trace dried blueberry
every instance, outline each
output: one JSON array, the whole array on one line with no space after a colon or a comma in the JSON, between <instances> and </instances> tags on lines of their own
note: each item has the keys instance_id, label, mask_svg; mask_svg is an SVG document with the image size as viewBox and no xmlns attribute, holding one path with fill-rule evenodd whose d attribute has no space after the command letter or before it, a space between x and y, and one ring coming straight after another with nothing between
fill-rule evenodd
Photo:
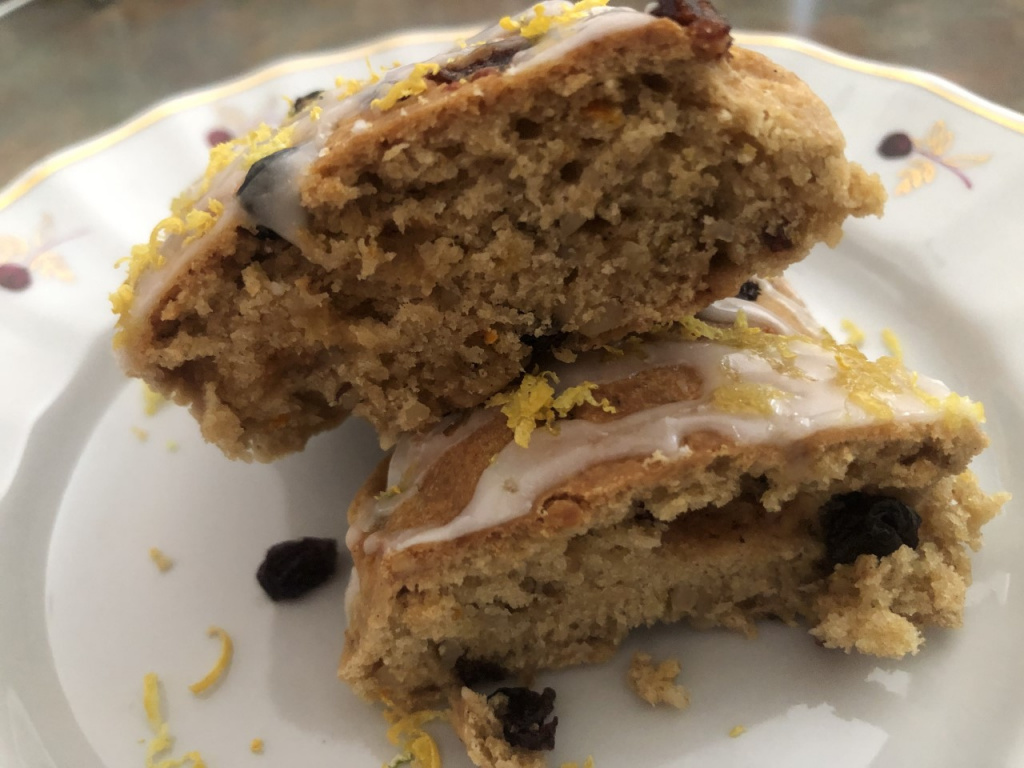
<instances>
[{"instance_id":1,"label":"dried blueberry","mask_svg":"<svg viewBox=\"0 0 1024 768\"><path fill-rule=\"evenodd\" d=\"M267 595L274 601L291 600L301 597L328 581L336 572L338 556L337 542L333 539L306 537L276 544L269 549L257 572L257 580Z\"/></svg>"},{"instance_id":2,"label":"dried blueberry","mask_svg":"<svg viewBox=\"0 0 1024 768\"><path fill-rule=\"evenodd\" d=\"M300 168L307 159L304 155L299 155L299 147L289 147L273 153L253 163L236 193L241 206L252 218L254 224L262 226L285 238L303 226L306 214L301 205L297 181Z\"/></svg>"},{"instance_id":3,"label":"dried blueberry","mask_svg":"<svg viewBox=\"0 0 1024 768\"><path fill-rule=\"evenodd\" d=\"M826 556L830 565L853 563L861 554L869 554L881 557L891 554L903 545L916 548L919 542L918 530L922 520L915 511L897 498L860 492L852 492L834 496L822 506L820 513L825 536Z\"/></svg>"},{"instance_id":4,"label":"dried blueberry","mask_svg":"<svg viewBox=\"0 0 1024 768\"><path fill-rule=\"evenodd\" d=\"M494 683L509 677L509 672L498 663L486 660L473 659L463 655L455 663L455 673L463 685L470 687L485 683Z\"/></svg>"},{"instance_id":5,"label":"dried blueberry","mask_svg":"<svg viewBox=\"0 0 1024 768\"><path fill-rule=\"evenodd\" d=\"M541 694L524 687L498 689L488 697L488 701L493 703L495 713L502 725L504 738L511 746L532 750L553 750L555 743L555 732L558 721L557 717L545 722L554 710L555 691L547 686Z\"/></svg>"},{"instance_id":6,"label":"dried blueberry","mask_svg":"<svg viewBox=\"0 0 1024 768\"><path fill-rule=\"evenodd\" d=\"M913 150L913 141L907 133L903 132L894 132L885 136L878 146L877 151L882 157L891 158L900 158L908 156Z\"/></svg>"},{"instance_id":7,"label":"dried blueberry","mask_svg":"<svg viewBox=\"0 0 1024 768\"><path fill-rule=\"evenodd\" d=\"M743 283L740 288L736 296L737 298L748 301L756 302L760 294L761 289L759 284L755 281L751 280Z\"/></svg>"}]
</instances>

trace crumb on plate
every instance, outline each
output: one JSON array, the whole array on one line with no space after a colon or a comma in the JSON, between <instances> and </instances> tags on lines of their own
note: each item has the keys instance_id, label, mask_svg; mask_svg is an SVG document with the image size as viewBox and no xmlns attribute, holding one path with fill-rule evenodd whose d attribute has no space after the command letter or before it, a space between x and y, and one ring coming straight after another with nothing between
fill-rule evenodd
<instances>
[{"instance_id":1,"label":"crumb on plate","mask_svg":"<svg viewBox=\"0 0 1024 768\"><path fill-rule=\"evenodd\" d=\"M652 706L667 704L681 710L686 708L690 702L689 694L685 687L675 682L681 670L681 664L675 659L667 659L657 665L650 654L638 652L634 655L629 668L627 678L631 688L638 696Z\"/></svg>"},{"instance_id":2,"label":"crumb on plate","mask_svg":"<svg viewBox=\"0 0 1024 768\"><path fill-rule=\"evenodd\" d=\"M151 547L149 550L149 556L160 572L164 573L170 570L174 565L174 561L170 558L157 547Z\"/></svg>"}]
</instances>

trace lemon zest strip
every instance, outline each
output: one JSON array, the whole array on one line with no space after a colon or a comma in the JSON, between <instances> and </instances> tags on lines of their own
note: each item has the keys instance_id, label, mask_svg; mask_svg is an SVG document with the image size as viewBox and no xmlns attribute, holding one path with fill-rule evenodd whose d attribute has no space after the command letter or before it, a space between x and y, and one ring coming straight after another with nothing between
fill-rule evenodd
<instances>
[{"instance_id":1,"label":"lemon zest strip","mask_svg":"<svg viewBox=\"0 0 1024 768\"><path fill-rule=\"evenodd\" d=\"M233 641L226 631L213 625L208 631L208 636L220 638L221 644L221 650L220 655L215 664L207 674L200 680L190 685L189 690L196 695L203 693L220 680L229 666L233 655Z\"/></svg>"}]
</instances>

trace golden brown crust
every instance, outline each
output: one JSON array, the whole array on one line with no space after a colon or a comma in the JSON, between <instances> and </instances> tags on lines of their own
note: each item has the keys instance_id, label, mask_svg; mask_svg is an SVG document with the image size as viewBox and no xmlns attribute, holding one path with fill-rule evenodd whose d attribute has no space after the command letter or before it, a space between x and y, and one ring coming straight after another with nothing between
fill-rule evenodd
<instances>
[{"instance_id":1,"label":"golden brown crust","mask_svg":"<svg viewBox=\"0 0 1024 768\"><path fill-rule=\"evenodd\" d=\"M310 436L355 412L371 420L387 445L401 431L423 428L450 411L475 406L519 376L536 347L554 335L569 349L584 349L682 317L735 290L753 273L776 274L820 241L836 243L846 216L879 213L884 195L879 183L843 157L844 141L826 108L799 79L753 52L738 50L717 61L695 61L686 29L665 20L598 39L560 59L516 74L480 77L464 84L440 84L376 117L362 134L344 122L302 183L302 198L312 222L303 248L241 228L219 229L146 317L134 318L126 331L125 366L164 394L191 405L207 437L232 457L267 459L301 447Z\"/></svg>"}]
</instances>

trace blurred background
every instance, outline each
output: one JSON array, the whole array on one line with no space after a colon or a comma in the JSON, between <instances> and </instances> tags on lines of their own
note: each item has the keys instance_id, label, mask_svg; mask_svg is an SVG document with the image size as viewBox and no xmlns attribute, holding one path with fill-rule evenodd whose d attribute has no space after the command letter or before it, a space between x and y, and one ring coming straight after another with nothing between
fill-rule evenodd
<instances>
[{"instance_id":1,"label":"blurred background","mask_svg":"<svg viewBox=\"0 0 1024 768\"><path fill-rule=\"evenodd\" d=\"M0 0L0 187L51 152L113 126L168 95L241 73L275 58L334 48L403 29L481 23L525 9L529 0L189 0ZM1024 0L715 0L736 29L796 34L856 55L932 71L1008 107L1024 112ZM627 4L642 8L643 0L627 0Z\"/></svg>"}]
</instances>

